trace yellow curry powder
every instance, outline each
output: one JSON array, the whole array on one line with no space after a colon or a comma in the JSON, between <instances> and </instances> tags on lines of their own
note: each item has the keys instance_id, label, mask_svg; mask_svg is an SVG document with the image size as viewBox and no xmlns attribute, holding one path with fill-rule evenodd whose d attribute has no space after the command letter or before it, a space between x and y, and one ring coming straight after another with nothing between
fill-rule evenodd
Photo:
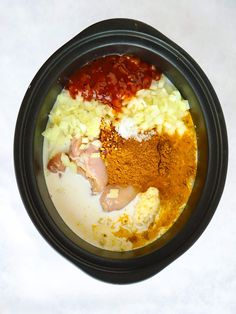
<instances>
[{"instance_id":1,"label":"yellow curry powder","mask_svg":"<svg viewBox=\"0 0 236 314\"><path fill-rule=\"evenodd\" d=\"M187 127L187 131L181 136L177 134L171 135L166 134L154 135L148 140L140 142L133 139L125 140L113 129L105 128L101 130L102 152L107 167L108 177L108 184L123 185L131 185L137 188L140 192L144 192L150 187L154 187L158 188L160 193L161 209L159 218L155 224L150 226L148 231L140 233L132 234L122 227L115 235L121 237L127 237L133 244L134 248L141 246L157 237L163 228L167 229L171 226L181 213L181 208L187 201L191 192L192 186L196 172L196 139L194 127L190 114L185 119L185 123Z\"/></svg>"}]
</instances>

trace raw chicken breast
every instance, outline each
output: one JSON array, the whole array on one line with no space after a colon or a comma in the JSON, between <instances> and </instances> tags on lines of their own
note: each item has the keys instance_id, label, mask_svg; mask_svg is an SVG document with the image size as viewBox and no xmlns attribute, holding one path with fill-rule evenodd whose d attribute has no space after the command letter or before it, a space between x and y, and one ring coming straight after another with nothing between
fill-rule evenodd
<instances>
[{"instance_id":1,"label":"raw chicken breast","mask_svg":"<svg viewBox=\"0 0 236 314\"><path fill-rule=\"evenodd\" d=\"M108 180L107 171L103 160L100 155L98 145L95 145L95 141L91 143L86 145L82 144L80 139L74 139L71 145L69 154L70 158L76 162L78 168L77 172L85 176L90 182L92 189L92 193L97 193L102 192L107 184Z\"/></svg>"},{"instance_id":2,"label":"raw chicken breast","mask_svg":"<svg viewBox=\"0 0 236 314\"><path fill-rule=\"evenodd\" d=\"M104 190L100 198L100 202L102 207L104 211L111 211L118 210L123 208L134 199L138 192L134 187L130 186L123 187L115 185L108 185Z\"/></svg>"},{"instance_id":3,"label":"raw chicken breast","mask_svg":"<svg viewBox=\"0 0 236 314\"><path fill-rule=\"evenodd\" d=\"M65 171L65 167L62 162L61 157L62 153L57 153L59 154L54 155L49 161L47 165L48 170L51 172L55 173L59 172L63 172Z\"/></svg>"},{"instance_id":4,"label":"raw chicken breast","mask_svg":"<svg viewBox=\"0 0 236 314\"><path fill-rule=\"evenodd\" d=\"M74 138L71 143L70 147L69 154L70 159L74 160L78 158L83 150L80 149L80 147L82 143L82 142L81 138Z\"/></svg>"}]
</instances>

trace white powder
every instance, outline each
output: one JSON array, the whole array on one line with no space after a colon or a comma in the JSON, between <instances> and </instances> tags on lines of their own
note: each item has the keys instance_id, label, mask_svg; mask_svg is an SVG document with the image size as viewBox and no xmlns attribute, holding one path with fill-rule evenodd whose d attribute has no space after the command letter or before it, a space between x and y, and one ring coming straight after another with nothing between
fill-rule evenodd
<instances>
[{"instance_id":1,"label":"white powder","mask_svg":"<svg viewBox=\"0 0 236 314\"><path fill-rule=\"evenodd\" d=\"M135 125L135 123L133 119L128 117L124 117L120 122L118 126L117 125L116 130L119 134L119 135L125 139L127 139L133 137L133 138L137 137L138 133L138 129Z\"/></svg>"},{"instance_id":2,"label":"white powder","mask_svg":"<svg viewBox=\"0 0 236 314\"><path fill-rule=\"evenodd\" d=\"M117 125L116 130L122 138L126 139L133 138L138 141L140 142L144 140L144 141L150 139L156 132L153 130L150 131L146 133L139 133L134 121L132 118L123 118L120 122L118 126Z\"/></svg>"}]
</instances>

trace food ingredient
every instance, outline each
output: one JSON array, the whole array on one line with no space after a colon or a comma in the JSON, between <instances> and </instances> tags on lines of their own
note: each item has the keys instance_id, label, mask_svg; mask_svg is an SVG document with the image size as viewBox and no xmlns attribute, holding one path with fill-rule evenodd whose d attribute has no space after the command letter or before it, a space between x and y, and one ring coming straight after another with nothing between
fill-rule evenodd
<instances>
[{"instance_id":1,"label":"food ingredient","mask_svg":"<svg viewBox=\"0 0 236 314\"><path fill-rule=\"evenodd\" d=\"M125 55L121 56L117 55L110 55L93 61L77 71L71 76L66 88L69 90L71 97L75 99L79 92L85 100L91 101L92 99L97 100L112 107L117 111L120 111L123 105L122 100L130 98L135 95L138 90L149 88L153 79L157 81L160 77L160 72L153 66L143 61L136 57Z\"/></svg>"},{"instance_id":2,"label":"food ingredient","mask_svg":"<svg viewBox=\"0 0 236 314\"><path fill-rule=\"evenodd\" d=\"M191 193L196 173L197 157L197 145L195 128L189 111L190 107L188 101L183 99L180 93L170 81L153 66L133 56L117 56L105 56L88 64L72 74L67 84L58 97L54 106L50 113L47 127L44 133L45 175L49 190L54 203L63 219L75 233L92 244L110 250L120 251L133 249L144 246L158 238L170 228L178 218L186 204Z\"/></svg>"}]
</instances>

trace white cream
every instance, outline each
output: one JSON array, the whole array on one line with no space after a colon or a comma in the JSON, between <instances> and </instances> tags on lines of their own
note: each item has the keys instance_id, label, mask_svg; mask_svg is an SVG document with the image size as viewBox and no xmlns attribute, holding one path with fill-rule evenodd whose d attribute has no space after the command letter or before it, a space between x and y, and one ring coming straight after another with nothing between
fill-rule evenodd
<instances>
[{"instance_id":1,"label":"white cream","mask_svg":"<svg viewBox=\"0 0 236 314\"><path fill-rule=\"evenodd\" d=\"M89 181L82 176L76 173L71 168L67 167L65 172L59 175L48 171L46 167L48 159L48 143L45 138L44 143L43 157L44 161L44 170L47 187L53 203L58 212L64 221L79 237L92 244L99 247L105 247L106 249L115 251L128 250L132 249L132 244L125 239L119 238L114 236L110 227L111 224L115 224L119 219L119 217L125 213L132 216L134 211L134 202L132 202L124 209L107 213L102 210L99 199L100 195L92 195ZM106 234L106 239L104 239L104 231ZM102 223L103 220L106 223ZM108 223L110 220L110 226Z\"/></svg>"}]
</instances>

